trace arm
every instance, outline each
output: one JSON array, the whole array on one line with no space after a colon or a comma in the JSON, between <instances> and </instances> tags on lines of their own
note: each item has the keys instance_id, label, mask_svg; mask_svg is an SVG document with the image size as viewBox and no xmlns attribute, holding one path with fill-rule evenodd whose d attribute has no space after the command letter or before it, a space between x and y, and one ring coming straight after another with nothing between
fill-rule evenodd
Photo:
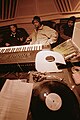
<instances>
[{"instance_id":1,"label":"arm","mask_svg":"<svg viewBox=\"0 0 80 120\"><path fill-rule=\"evenodd\" d=\"M4 46L9 47L10 46L9 39L10 33L8 32L6 32L3 37L3 42Z\"/></svg>"},{"instance_id":2,"label":"arm","mask_svg":"<svg viewBox=\"0 0 80 120\"><path fill-rule=\"evenodd\" d=\"M58 32L55 30L49 27L46 27L46 29L47 33L46 33L49 39L48 40L49 43L51 44L56 43L56 42L58 38Z\"/></svg>"},{"instance_id":3,"label":"arm","mask_svg":"<svg viewBox=\"0 0 80 120\"><path fill-rule=\"evenodd\" d=\"M32 37L31 39L31 35L27 37L24 43L25 44L30 44Z\"/></svg>"},{"instance_id":4,"label":"arm","mask_svg":"<svg viewBox=\"0 0 80 120\"><path fill-rule=\"evenodd\" d=\"M20 42L23 42L24 43L29 35L27 31L23 28L18 28L17 32L18 32Z\"/></svg>"}]
</instances>

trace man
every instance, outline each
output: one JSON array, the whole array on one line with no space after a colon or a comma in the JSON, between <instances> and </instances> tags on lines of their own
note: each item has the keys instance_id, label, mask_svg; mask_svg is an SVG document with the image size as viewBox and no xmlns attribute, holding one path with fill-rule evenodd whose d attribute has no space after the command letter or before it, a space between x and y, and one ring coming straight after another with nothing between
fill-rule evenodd
<instances>
[{"instance_id":1,"label":"man","mask_svg":"<svg viewBox=\"0 0 80 120\"><path fill-rule=\"evenodd\" d=\"M61 43L67 40L72 38L74 26L76 20L75 16L71 16L68 20L66 24L60 26L60 32L58 42Z\"/></svg>"},{"instance_id":2,"label":"man","mask_svg":"<svg viewBox=\"0 0 80 120\"><path fill-rule=\"evenodd\" d=\"M12 46L16 46L24 44L25 41L28 36L29 36L27 32L22 28L17 28L17 25L16 24L12 24L9 26L9 30L10 29L4 37L4 45L7 47Z\"/></svg>"},{"instance_id":3,"label":"man","mask_svg":"<svg viewBox=\"0 0 80 120\"><path fill-rule=\"evenodd\" d=\"M47 26L43 25L39 16L34 16L33 20L32 21L33 26L34 24L34 29L30 36L26 39L27 41L26 42L29 40L33 40L29 43L32 44L39 44L46 45L50 45L56 42L58 37L58 35L57 31L56 31L53 29Z\"/></svg>"}]
</instances>

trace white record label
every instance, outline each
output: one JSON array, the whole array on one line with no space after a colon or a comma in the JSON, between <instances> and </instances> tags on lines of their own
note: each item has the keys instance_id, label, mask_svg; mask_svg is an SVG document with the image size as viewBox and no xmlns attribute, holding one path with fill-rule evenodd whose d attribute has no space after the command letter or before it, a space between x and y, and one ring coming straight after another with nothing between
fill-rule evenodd
<instances>
[{"instance_id":1,"label":"white record label","mask_svg":"<svg viewBox=\"0 0 80 120\"><path fill-rule=\"evenodd\" d=\"M47 107L51 110L55 111L60 109L62 104L62 100L60 96L57 94L55 93L51 93L47 95L45 101Z\"/></svg>"}]
</instances>

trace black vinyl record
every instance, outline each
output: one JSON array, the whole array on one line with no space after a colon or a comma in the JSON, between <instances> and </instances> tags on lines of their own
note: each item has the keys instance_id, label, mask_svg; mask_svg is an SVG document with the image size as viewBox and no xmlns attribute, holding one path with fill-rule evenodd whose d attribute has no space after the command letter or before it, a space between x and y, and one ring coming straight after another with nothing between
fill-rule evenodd
<instances>
[{"instance_id":1,"label":"black vinyl record","mask_svg":"<svg viewBox=\"0 0 80 120\"><path fill-rule=\"evenodd\" d=\"M33 90L31 102L30 107L32 116L32 120L66 120L64 119L69 120L80 120L80 112L79 103L77 99L77 98L72 90L65 84L61 82L50 80L45 80L41 82L40 82Z\"/></svg>"}]
</instances>

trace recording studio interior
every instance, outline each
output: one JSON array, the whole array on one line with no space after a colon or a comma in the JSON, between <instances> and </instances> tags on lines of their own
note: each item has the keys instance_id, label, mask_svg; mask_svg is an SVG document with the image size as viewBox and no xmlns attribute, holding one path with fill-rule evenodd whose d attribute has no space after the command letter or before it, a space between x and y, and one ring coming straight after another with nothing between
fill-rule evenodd
<instances>
[{"instance_id":1,"label":"recording studio interior","mask_svg":"<svg viewBox=\"0 0 80 120\"><path fill-rule=\"evenodd\" d=\"M80 0L0 0L0 120L60 120L80 120Z\"/></svg>"}]
</instances>

